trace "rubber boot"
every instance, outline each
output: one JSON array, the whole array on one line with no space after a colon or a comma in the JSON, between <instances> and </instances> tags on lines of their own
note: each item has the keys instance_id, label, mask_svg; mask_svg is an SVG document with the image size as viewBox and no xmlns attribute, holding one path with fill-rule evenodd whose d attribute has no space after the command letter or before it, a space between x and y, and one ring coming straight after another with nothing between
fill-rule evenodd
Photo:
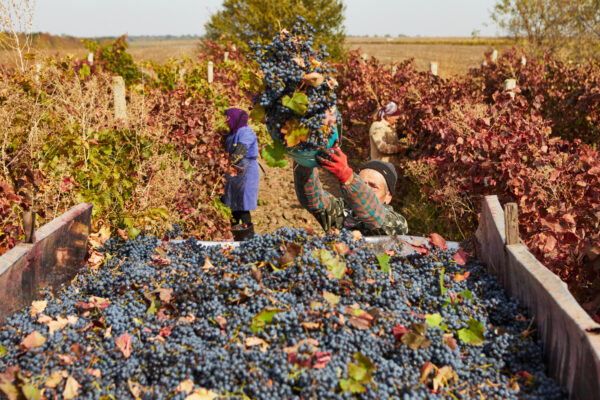
<instances>
[{"instance_id":1,"label":"rubber boot","mask_svg":"<svg viewBox=\"0 0 600 400\"><path fill-rule=\"evenodd\" d=\"M252 238L254 235L254 228L252 223L248 224L239 224L231 226L231 231L233 235L235 241L243 241Z\"/></svg>"}]
</instances>

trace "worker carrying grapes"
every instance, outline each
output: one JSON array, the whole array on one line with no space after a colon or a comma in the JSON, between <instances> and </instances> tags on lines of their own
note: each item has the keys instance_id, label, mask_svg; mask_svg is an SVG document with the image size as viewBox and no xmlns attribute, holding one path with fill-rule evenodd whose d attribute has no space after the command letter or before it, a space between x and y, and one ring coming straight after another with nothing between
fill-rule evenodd
<instances>
[{"instance_id":1,"label":"worker carrying grapes","mask_svg":"<svg viewBox=\"0 0 600 400\"><path fill-rule=\"evenodd\" d=\"M370 160L379 160L392 163L396 166L399 165L399 158L398 154L402 149L395 129L395 125L399 118L400 112L396 103L390 101L386 106L379 109L377 113L376 120L371 124L369 132L370 144Z\"/></svg>"},{"instance_id":2,"label":"worker carrying grapes","mask_svg":"<svg viewBox=\"0 0 600 400\"><path fill-rule=\"evenodd\" d=\"M339 229L359 230L365 236L391 235L402 235L408 232L407 220L393 209L390 204L397 180L397 174L393 165L387 162L376 160L369 161L360 167L358 174L349 167L346 156L337 145L331 149L316 156L317 163L333 174L341 185L342 198L338 198L323 190L317 169L294 164L294 179L296 194L301 205L314 215L326 232L332 227Z\"/></svg>"}]
</instances>

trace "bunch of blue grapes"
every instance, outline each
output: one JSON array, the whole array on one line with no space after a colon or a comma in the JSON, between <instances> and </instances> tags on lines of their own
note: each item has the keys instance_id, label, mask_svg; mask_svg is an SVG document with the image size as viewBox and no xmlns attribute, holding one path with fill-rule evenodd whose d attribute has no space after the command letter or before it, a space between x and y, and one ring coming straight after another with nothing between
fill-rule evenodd
<instances>
[{"instance_id":1,"label":"bunch of blue grapes","mask_svg":"<svg viewBox=\"0 0 600 400\"><path fill-rule=\"evenodd\" d=\"M399 251L389 256L390 271L384 272L374 249L345 230L338 235L316 236L301 230L283 228L272 234L258 235L235 248L203 245L193 240L166 242L142 236L130 241L109 240L101 250L107 255L102 268L85 267L71 283L57 294L45 293L47 306L41 313L53 319L76 315L77 321L50 334L48 325L28 309L12 314L0 330L0 394L12 386L19 392L31 384L47 398L63 398L67 375L77 381L79 399L187 399L193 392L209 391L220 398L280 399L443 399L447 398L562 399L567 395L546 373L539 340L531 333L531 320L516 300L507 298L499 283L475 259L461 267L454 262L450 250L438 250L426 255L404 255ZM431 344L415 350L396 337L395 329L425 322L424 315L439 313L444 326L429 326L424 335ZM358 393L342 389L358 352L374 365ZM484 342L480 346L460 341L456 334L473 318L484 325ZM435 370L423 378L422 367L428 362L439 368L450 367L457 377L434 389ZM331 277L330 264L318 254L323 250L346 265L342 278ZM367 311L374 317L364 326L351 323L352 307ZM29 349L23 347L23 339L35 331L47 338L41 346ZM115 340L127 333L131 338L129 357L119 350ZM81 308L92 296L108 301L103 307ZM446 304L449 293L471 293L453 305ZM458 281L449 277L470 272L468 279ZM318 354L327 356L319 367L315 361ZM58 384L51 383L53 374L64 377ZM267 309L273 313L270 318L260 319ZM455 348L447 344L448 336L455 340Z\"/></svg>"},{"instance_id":2,"label":"bunch of blue grapes","mask_svg":"<svg viewBox=\"0 0 600 400\"><path fill-rule=\"evenodd\" d=\"M264 108L267 127L273 139L286 143L281 130L289 120L297 120L300 126L310 130L307 139L293 148L298 149L310 149L321 148L327 145L331 130L325 133L323 128L327 110L334 110L335 124L342 123L335 107L337 102L335 90L337 83L333 77L336 70L325 61L329 56L325 45L321 45L319 50L313 48L313 44L315 29L300 15L290 31L284 29L265 45L255 42L250 43L253 57L258 63L263 75L264 91L254 97L254 106ZM300 90L307 95L308 107L304 114L298 115L291 109L282 104L282 100L286 95L291 97ZM323 76L322 82L316 86L308 85L304 78L309 73L317 73Z\"/></svg>"}]
</instances>

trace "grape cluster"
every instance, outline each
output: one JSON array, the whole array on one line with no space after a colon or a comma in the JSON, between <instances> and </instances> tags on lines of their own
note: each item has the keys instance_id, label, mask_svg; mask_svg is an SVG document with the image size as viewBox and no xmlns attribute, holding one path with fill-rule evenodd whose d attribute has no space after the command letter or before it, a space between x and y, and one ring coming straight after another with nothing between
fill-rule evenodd
<instances>
[{"instance_id":1,"label":"grape cluster","mask_svg":"<svg viewBox=\"0 0 600 400\"><path fill-rule=\"evenodd\" d=\"M283 29L268 44L262 45L257 42L250 42L253 57L258 63L263 75L264 91L256 95L254 100L255 106L264 109L267 127L273 139L286 144L285 136L293 129L308 128L308 134L301 142L287 147L295 149L313 149L326 146L335 125L341 122L335 106L337 99L334 90L338 84L333 77L336 70L325 61L329 56L325 45L321 45L319 50L313 49L314 29L303 17L299 16L291 31ZM308 102L305 112L300 113L283 104L284 97L294 98L297 94L305 95ZM282 128L286 133L282 133Z\"/></svg>"},{"instance_id":2,"label":"grape cluster","mask_svg":"<svg viewBox=\"0 0 600 400\"><path fill-rule=\"evenodd\" d=\"M531 320L516 300L507 298L500 284L474 259L463 266L457 265L450 250L437 250L423 256L389 253L389 271L369 246L345 230L338 235L315 236L303 230L283 228L274 233L254 237L236 248L206 247L191 239L175 243L142 236L130 241L109 240L102 250L106 257L102 268L85 267L69 286L62 288L57 297L45 292L46 307L37 314L28 309L12 314L0 332L0 382L0 394L10 386L24 392L27 385L34 386L48 398L64 398L69 378L77 382L79 399L139 398L148 399L224 398L277 399L432 399L453 398L566 399L566 393L545 374L540 342L532 333ZM483 325L483 343L475 343L463 340L458 332L467 328L472 319ZM52 333L42 316L53 319L78 317ZM35 331L47 339L38 347L26 348L22 343ZM422 343L414 349L406 339L411 335ZM130 355L119 343L127 336ZM422 335L417 333L416 326L426 327ZM334 266L344 266L339 270L332 275Z\"/></svg>"}]
</instances>

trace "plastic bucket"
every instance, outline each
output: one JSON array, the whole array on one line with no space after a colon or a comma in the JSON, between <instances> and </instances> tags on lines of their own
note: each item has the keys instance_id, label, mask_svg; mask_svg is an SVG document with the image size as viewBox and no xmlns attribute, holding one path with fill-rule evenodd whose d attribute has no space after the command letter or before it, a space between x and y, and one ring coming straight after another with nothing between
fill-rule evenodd
<instances>
[{"instance_id":1,"label":"plastic bucket","mask_svg":"<svg viewBox=\"0 0 600 400\"><path fill-rule=\"evenodd\" d=\"M318 165L315 157L320 150L288 150L288 155L297 163L305 167L317 167ZM334 126L332 135L329 139L327 147L328 149L332 147L335 142L339 138L337 127Z\"/></svg>"}]
</instances>

